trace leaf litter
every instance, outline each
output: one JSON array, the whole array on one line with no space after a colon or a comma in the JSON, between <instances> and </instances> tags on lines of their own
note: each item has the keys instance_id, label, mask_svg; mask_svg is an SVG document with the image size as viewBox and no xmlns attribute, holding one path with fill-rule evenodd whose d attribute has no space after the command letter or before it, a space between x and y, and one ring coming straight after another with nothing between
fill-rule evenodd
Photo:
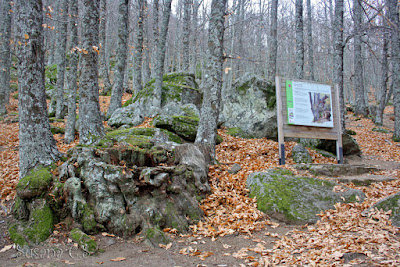
<instances>
[{"instance_id":1,"label":"leaf litter","mask_svg":"<svg viewBox=\"0 0 400 267\"><path fill-rule=\"evenodd\" d=\"M315 225L307 225L292 231L281 237L266 231L265 236L277 238L273 249L265 249L262 240L253 240L258 244L254 247L243 248L236 252L224 254L244 261L247 266L294 265L327 266L348 266L359 264L382 266L400 266L400 251L399 228L393 226L389 219L391 212L373 210L367 215L362 213L383 197L399 192L400 180L387 182L375 183L368 187L349 184L344 185L362 190L366 195L364 203L336 204L334 209L319 213L320 219ZM202 201L201 205L206 217L197 224L192 226L192 236L206 236L215 238L235 233L249 234L267 227L275 228L280 225L269 220L268 216L258 210L256 200L249 198L246 186L246 178L252 172L278 167L278 143L265 138L259 139L243 139L230 136L223 129L218 131L224 140L216 149L218 164L209 167L209 176L212 193ZM12 200L15 196L15 189L18 182L18 123L12 121L17 112L17 100L11 99L8 108L10 115L0 121L0 194L2 202ZM375 126L371 120L354 116L349 119L348 128L356 132L355 137L364 155L370 155L386 161L400 161L400 144L390 140L392 134L371 131ZM204 260L214 252L200 252L196 248L188 247L180 250L179 254L195 256ZM335 163L334 159L325 157L313 150L308 148L314 163ZM77 144L78 140L69 145L63 144L63 134L54 135L59 149L63 153ZM283 167L298 172L289 165L295 164L290 157L294 142L285 142L287 150L287 164ZM378 171L378 173L400 178L400 170ZM241 165L241 170L236 174L231 174L227 171L236 163ZM106 110L110 98L101 97L100 104L102 111ZM146 119L140 127L151 127L151 119ZM58 122L53 124L64 128L64 123ZM392 112L393 108L389 106L384 113ZM166 231L178 234L174 228ZM345 256L354 254L359 256L353 258ZM249 255L248 252L254 252L256 256ZM112 260L125 260L120 257ZM129 97L125 95L125 102ZM336 190L342 190L339 186Z\"/></svg>"}]
</instances>

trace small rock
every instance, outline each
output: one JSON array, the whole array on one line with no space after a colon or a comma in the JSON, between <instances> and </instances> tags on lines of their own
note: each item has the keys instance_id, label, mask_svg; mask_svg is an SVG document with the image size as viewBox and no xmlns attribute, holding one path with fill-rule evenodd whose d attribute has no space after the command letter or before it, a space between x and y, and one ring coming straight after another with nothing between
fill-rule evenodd
<instances>
[{"instance_id":1,"label":"small rock","mask_svg":"<svg viewBox=\"0 0 400 267\"><path fill-rule=\"evenodd\" d=\"M308 151L304 146L300 144L297 144L293 147L292 152L292 156L293 160L297 163L312 163L312 159Z\"/></svg>"},{"instance_id":2,"label":"small rock","mask_svg":"<svg viewBox=\"0 0 400 267\"><path fill-rule=\"evenodd\" d=\"M232 168L228 170L228 173L232 174L236 174L237 173L241 170L241 166L238 164L236 163L231 167Z\"/></svg>"}]
</instances>

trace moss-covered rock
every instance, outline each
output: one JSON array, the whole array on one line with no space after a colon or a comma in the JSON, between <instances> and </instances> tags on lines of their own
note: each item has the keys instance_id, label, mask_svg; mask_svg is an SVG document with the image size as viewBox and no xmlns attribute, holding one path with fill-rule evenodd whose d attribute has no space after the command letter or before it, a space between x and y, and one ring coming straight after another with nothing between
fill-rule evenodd
<instances>
[{"instance_id":1,"label":"moss-covered rock","mask_svg":"<svg viewBox=\"0 0 400 267\"><path fill-rule=\"evenodd\" d=\"M294 224L314 223L319 219L317 215L321 211L334 208L334 204L340 202L353 202L357 200L363 201L364 195L363 191L346 188L346 192L334 192L334 187L339 185L333 182L314 178L293 176L292 172L282 169L274 169L267 172L258 172L250 174L247 180L247 186L250 190L250 197L256 197L257 201L258 209L281 221Z\"/></svg>"},{"instance_id":2,"label":"moss-covered rock","mask_svg":"<svg viewBox=\"0 0 400 267\"><path fill-rule=\"evenodd\" d=\"M69 236L72 240L76 242L81 249L85 252L91 255L97 252L98 248L96 241L86 234L79 229L75 228L70 231Z\"/></svg>"},{"instance_id":3,"label":"moss-covered rock","mask_svg":"<svg viewBox=\"0 0 400 267\"><path fill-rule=\"evenodd\" d=\"M51 130L52 134L65 134L65 129L63 128L51 125Z\"/></svg>"},{"instance_id":4,"label":"moss-covered rock","mask_svg":"<svg viewBox=\"0 0 400 267\"><path fill-rule=\"evenodd\" d=\"M31 202L27 204L29 211L29 218L26 220L19 220L9 228L10 238L16 243L22 246L26 244L30 244L32 243L37 244L44 241L52 234L53 230L54 217L52 211L47 203L44 199L36 199Z\"/></svg>"},{"instance_id":5,"label":"moss-covered rock","mask_svg":"<svg viewBox=\"0 0 400 267\"><path fill-rule=\"evenodd\" d=\"M184 139L190 141L195 141L199 121L199 117L177 116L164 116L162 115L157 117L157 118L153 120L153 124L155 127L165 129L173 132Z\"/></svg>"},{"instance_id":6,"label":"moss-covered rock","mask_svg":"<svg viewBox=\"0 0 400 267\"><path fill-rule=\"evenodd\" d=\"M297 144L293 147L292 152L292 159L297 163L312 163L312 159L311 156L306 148L300 144Z\"/></svg>"},{"instance_id":7,"label":"moss-covered rock","mask_svg":"<svg viewBox=\"0 0 400 267\"><path fill-rule=\"evenodd\" d=\"M49 168L45 167L39 167L32 170L24 177L20 180L17 186L17 194L21 199L25 200L29 200L34 198L39 197L44 195L51 184L53 177L51 172Z\"/></svg>"},{"instance_id":8,"label":"moss-covered rock","mask_svg":"<svg viewBox=\"0 0 400 267\"><path fill-rule=\"evenodd\" d=\"M145 238L154 246L158 246L158 244L163 244L165 245L171 242L171 241L165 234L162 230L156 227L150 227L146 229L145 228L144 234Z\"/></svg>"},{"instance_id":9,"label":"moss-covered rock","mask_svg":"<svg viewBox=\"0 0 400 267\"><path fill-rule=\"evenodd\" d=\"M385 198L381 200L373 206L372 205L371 209L375 209L387 211L391 210L393 212L392 213L390 217L392 224L396 226L396 227L400 227L400 192Z\"/></svg>"}]
</instances>

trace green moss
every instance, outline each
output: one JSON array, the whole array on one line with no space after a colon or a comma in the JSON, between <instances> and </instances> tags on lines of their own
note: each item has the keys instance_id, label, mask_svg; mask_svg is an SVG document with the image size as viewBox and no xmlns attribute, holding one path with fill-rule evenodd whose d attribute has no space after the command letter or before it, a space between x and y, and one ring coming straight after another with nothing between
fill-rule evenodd
<instances>
[{"instance_id":1,"label":"green moss","mask_svg":"<svg viewBox=\"0 0 400 267\"><path fill-rule=\"evenodd\" d=\"M221 136L217 134L216 137L216 143L217 145L222 143L224 141L222 137L223 136Z\"/></svg>"},{"instance_id":2,"label":"green moss","mask_svg":"<svg viewBox=\"0 0 400 267\"><path fill-rule=\"evenodd\" d=\"M352 130L348 129L346 129L345 132L350 135L356 135L356 132Z\"/></svg>"},{"instance_id":3,"label":"green moss","mask_svg":"<svg viewBox=\"0 0 400 267\"><path fill-rule=\"evenodd\" d=\"M46 90L50 90L54 89L57 82L57 66L58 65L54 64L45 67L45 86Z\"/></svg>"},{"instance_id":4,"label":"green moss","mask_svg":"<svg viewBox=\"0 0 400 267\"><path fill-rule=\"evenodd\" d=\"M375 132L386 133L390 133L390 130L389 130L382 128L374 128L371 130Z\"/></svg>"},{"instance_id":5,"label":"green moss","mask_svg":"<svg viewBox=\"0 0 400 267\"><path fill-rule=\"evenodd\" d=\"M53 213L49 206L46 204L42 207L38 208L34 208L31 212L30 218L31 226L24 229L24 235L30 240L35 243L39 243L44 241L52 234L53 230L53 221L54 223Z\"/></svg>"},{"instance_id":6,"label":"green moss","mask_svg":"<svg viewBox=\"0 0 400 267\"><path fill-rule=\"evenodd\" d=\"M17 194L23 199L29 199L40 196L44 194L51 183L53 178L49 168L43 167L39 167L32 170L24 177L20 180L17 186Z\"/></svg>"},{"instance_id":7,"label":"green moss","mask_svg":"<svg viewBox=\"0 0 400 267\"><path fill-rule=\"evenodd\" d=\"M393 136L392 139L394 142L400 142L400 137L397 137Z\"/></svg>"},{"instance_id":8,"label":"green moss","mask_svg":"<svg viewBox=\"0 0 400 267\"><path fill-rule=\"evenodd\" d=\"M78 205L78 210L80 214L82 226L84 231L88 233L96 233L98 229L96 219L95 221L95 216L93 208L88 204L79 202Z\"/></svg>"},{"instance_id":9,"label":"green moss","mask_svg":"<svg viewBox=\"0 0 400 267\"><path fill-rule=\"evenodd\" d=\"M51 125L51 131L53 135L56 134L65 134L65 129L63 128Z\"/></svg>"},{"instance_id":10,"label":"green moss","mask_svg":"<svg viewBox=\"0 0 400 267\"><path fill-rule=\"evenodd\" d=\"M10 238L13 242L21 247L23 247L28 244L27 242L21 234L19 234L18 229L18 228L17 224L11 224L8 230Z\"/></svg>"},{"instance_id":11,"label":"green moss","mask_svg":"<svg viewBox=\"0 0 400 267\"><path fill-rule=\"evenodd\" d=\"M382 210L387 211L392 210L392 212L394 208L397 208L397 214L399 211L400 195L394 195L394 196L389 198L384 201L381 202L375 206L378 210Z\"/></svg>"},{"instance_id":12,"label":"green moss","mask_svg":"<svg viewBox=\"0 0 400 267\"><path fill-rule=\"evenodd\" d=\"M78 243L78 246L84 251L90 254L95 254L93 253L97 252L97 245L96 241L86 234L79 229L77 228L73 228L75 229L72 229L69 235L72 240Z\"/></svg>"},{"instance_id":13,"label":"green moss","mask_svg":"<svg viewBox=\"0 0 400 267\"><path fill-rule=\"evenodd\" d=\"M58 119L54 117L49 117L49 121L52 122L64 122L64 119Z\"/></svg>"},{"instance_id":14,"label":"green moss","mask_svg":"<svg viewBox=\"0 0 400 267\"><path fill-rule=\"evenodd\" d=\"M18 99L19 95L18 93L13 94L12 96L14 99ZM18 87L16 88L17 91ZM17 85L18 86L18 85Z\"/></svg>"},{"instance_id":15,"label":"green moss","mask_svg":"<svg viewBox=\"0 0 400 267\"><path fill-rule=\"evenodd\" d=\"M168 238L160 228L156 227L150 227L145 230L145 238L146 238L152 242L154 244L166 244L170 243L170 240Z\"/></svg>"}]
</instances>

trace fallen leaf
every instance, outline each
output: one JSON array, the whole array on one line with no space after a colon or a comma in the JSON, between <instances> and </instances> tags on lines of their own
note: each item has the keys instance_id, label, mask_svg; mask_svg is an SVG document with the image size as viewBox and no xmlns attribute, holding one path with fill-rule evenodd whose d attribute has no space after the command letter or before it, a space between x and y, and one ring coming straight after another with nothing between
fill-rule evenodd
<instances>
[{"instance_id":1,"label":"fallen leaf","mask_svg":"<svg viewBox=\"0 0 400 267\"><path fill-rule=\"evenodd\" d=\"M123 257L118 257L110 260L110 261L117 262L124 261L127 259Z\"/></svg>"},{"instance_id":2,"label":"fallen leaf","mask_svg":"<svg viewBox=\"0 0 400 267\"><path fill-rule=\"evenodd\" d=\"M0 250L0 254L1 253L5 252L9 250L14 246L12 245L8 245L4 247Z\"/></svg>"}]
</instances>

